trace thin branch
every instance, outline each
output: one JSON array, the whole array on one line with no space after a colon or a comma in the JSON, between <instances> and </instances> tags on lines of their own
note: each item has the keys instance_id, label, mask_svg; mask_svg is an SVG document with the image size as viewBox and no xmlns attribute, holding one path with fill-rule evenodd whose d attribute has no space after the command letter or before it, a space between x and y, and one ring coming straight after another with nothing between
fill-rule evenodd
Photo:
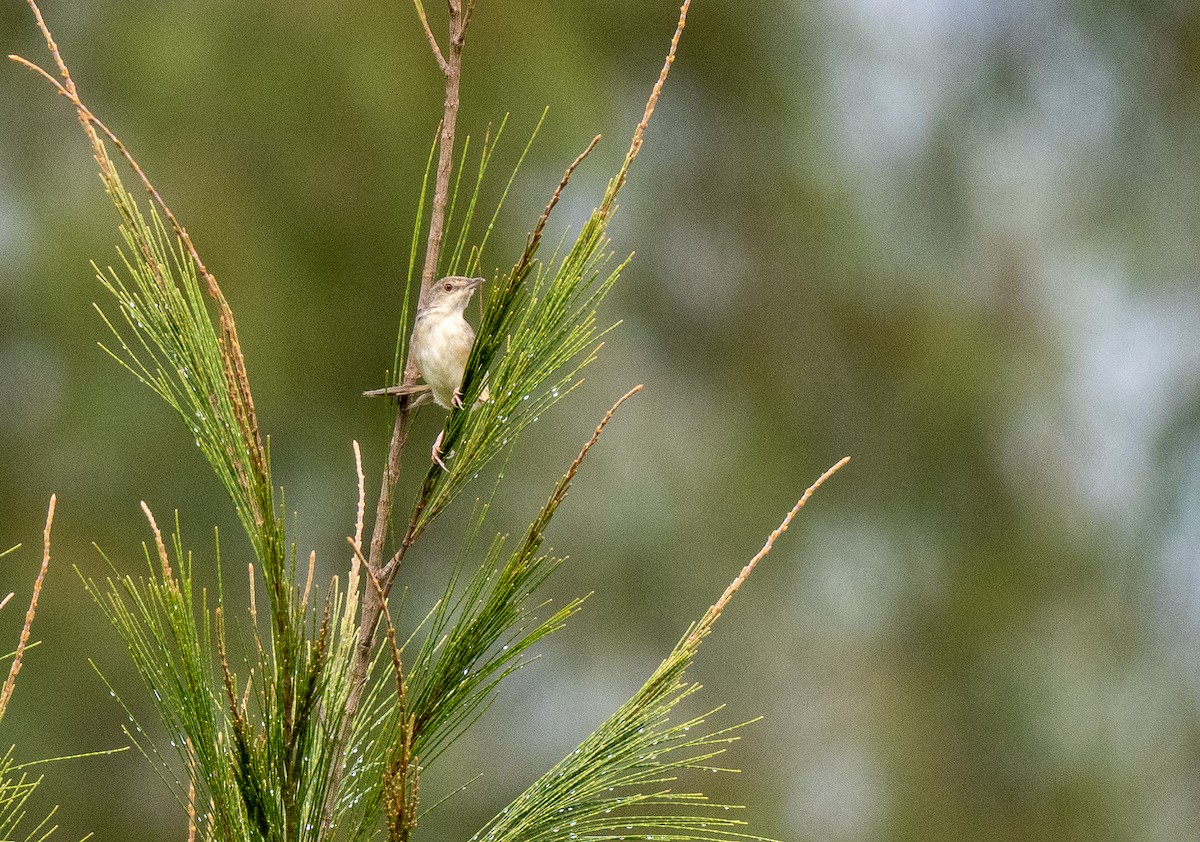
<instances>
[{"instance_id":1,"label":"thin branch","mask_svg":"<svg viewBox=\"0 0 1200 842\"><path fill-rule=\"evenodd\" d=\"M6 711L15 688L15 683L22 664L24 652L27 646L40 595L50 560L50 547L51 531L56 505L56 495L51 495L43 536L43 556L42 563L35 581L32 595L18 643L8 675L0 692L0 719Z\"/></svg>"},{"instance_id":2,"label":"thin branch","mask_svg":"<svg viewBox=\"0 0 1200 842\"><path fill-rule=\"evenodd\" d=\"M443 55L437 40L431 29L421 0L413 0L416 10L432 52L439 66L444 74L447 70L447 62Z\"/></svg>"},{"instance_id":3,"label":"thin branch","mask_svg":"<svg viewBox=\"0 0 1200 842\"><path fill-rule=\"evenodd\" d=\"M187 811L188 821L188 842L195 842L197 830L196 818L197 814L196 805L196 788L194 772L189 778Z\"/></svg>"},{"instance_id":4,"label":"thin branch","mask_svg":"<svg viewBox=\"0 0 1200 842\"><path fill-rule=\"evenodd\" d=\"M559 488L564 490L570 484L590 450L598 441L604 430L615 414L626 401L644 388L644 384L638 384L619 398L605 414L595 429L592 435L582 448L559 483Z\"/></svg>"},{"instance_id":5,"label":"thin branch","mask_svg":"<svg viewBox=\"0 0 1200 842\"><path fill-rule=\"evenodd\" d=\"M37 72L53 84L60 94L67 98L75 108L94 149L99 156L102 145L95 132L97 128L110 140L129 164L147 191L166 217L194 260L200 273L210 285L210 293L216 281L205 267L186 232L139 165L116 135L83 103L67 66L35 0L27 0L40 30L62 78L61 83L39 66L19 56L9 54L9 58Z\"/></svg>"},{"instance_id":6,"label":"thin branch","mask_svg":"<svg viewBox=\"0 0 1200 842\"><path fill-rule=\"evenodd\" d=\"M352 559L351 574L351 581L357 581L361 559L365 561L362 557L362 542L366 501L365 482L365 476L362 465L361 449L358 443L355 439L352 443L355 459L358 494L354 536L351 542L355 552Z\"/></svg>"},{"instance_id":7,"label":"thin branch","mask_svg":"<svg viewBox=\"0 0 1200 842\"><path fill-rule=\"evenodd\" d=\"M605 414L566 472L556 485L547 502L542 508L538 516L529 527L529 535L536 535L544 530L557 507L565 497L572 481L589 452L596 444L607 426L617 411L626 401L644 388L644 384L639 384L621 396Z\"/></svg>"},{"instance_id":8,"label":"thin branch","mask_svg":"<svg viewBox=\"0 0 1200 842\"><path fill-rule=\"evenodd\" d=\"M390 616L390 612L386 610L387 606L387 595L384 591L379 579L368 571L370 584L375 588L379 598L384 604L385 609L382 614L382 618L386 623L391 652L397 683L397 695L403 709L406 693L403 678L404 673L402 668L400 652L397 642L395 628ZM361 554L361 548L350 541L357 563L365 565L365 560Z\"/></svg>"},{"instance_id":9,"label":"thin branch","mask_svg":"<svg viewBox=\"0 0 1200 842\"><path fill-rule=\"evenodd\" d=\"M352 724L364 691L374 646L374 636L394 575L383 577L385 545L390 527L394 493L399 477L403 451L417 402L402 394L399 400L377 507L367 562L368 575L381 577L381 594L370 587L365 589L361 611L357 643L344 715L335 743L338 753L344 753ZM449 0L449 31L448 54L444 56L437 47L435 38L430 37L431 46L445 76L444 110L439 140L439 156L421 286L422 296L433 283L443 238L457 119L460 104L461 62L466 30L474 7L474 0L468 0L464 10L462 0ZM328 792L325 813L326 825L330 825L342 774L342 762L335 760ZM415 359L410 354L401 386L413 386L418 375ZM418 11L427 27L422 8L417 1Z\"/></svg>"},{"instance_id":10,"label":"thin branch","mask_svg":"<svg viewBox=\"0 0 1200 842\"><path fill-rule=\"evenodd\" d=\"M575 170L594 149L601 139L601 135L596 135L583 152L581 152L565 171L563 176L538 220L530 239L530 244L535 246L540 237L545 225Z\"/></svg>"},{"instance_id":11,"label":"thin branch","mask_svg":"<svg viewBox=\"0 0 1200 842\"><path fill-rule=\"evenodd\" d=\"M805 492L776 529L771 532L762 548L743 568L726 589L722 595L709 609L689 636L684 648L697 644L708 632L734 595L758 564L772 549L776 541L788 528L791 522L815 491L826 481L850 461L851 457L847 456L843 458L823 473Z\"/></svg>"},{"instance_id":12,"label":"thin branch","mask_svg":"<svg viewBox=\"0 0 1200 842\"><path fill-rule=\"evenodd\" d=\"M461 65L467 27L473 2L469 2L467 11L463 13L462 0L450 0L448 55L442 65L445 82L444 108L439 143L439 158L436 172L434 195L420 291L425 294L434 281L444 233L445 215L449 197L449 184L453 161L457 117L460 105ZM410 358L409 369L413 369L416 363Z\"/></svg>"},{"instance_id":13,"label":"thin branch","mask_svg":"<svg viewBox=\"0 0 1200 842\"><path fill-rule=\"evenodd\" d=\"M608 195L614 198L626 181L629 168L639 152L644 142L644 134L653 113L670 70L674 62L680 40L686 24L686 19L691 0L684 0L681 6L677 26L671 41L669 49L662 68L648 100L641 120L635 129L627 155ZM607 206L604 212L609 212ZM612 200L606 200L606 204Z\"/></svg>"}]
</instances>

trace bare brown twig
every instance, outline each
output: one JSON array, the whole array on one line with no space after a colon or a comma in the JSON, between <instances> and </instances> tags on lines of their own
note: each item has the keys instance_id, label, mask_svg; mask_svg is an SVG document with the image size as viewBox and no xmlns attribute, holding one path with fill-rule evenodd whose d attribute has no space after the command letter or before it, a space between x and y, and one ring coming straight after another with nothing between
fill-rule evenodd
<instances>
[{"instance_id":1,"label":"bare brown twig","mask_svg":"<svg viewBox=\"0 0 1200 842\"><path fill-rule=\"evenodd\" d=\"M690 648L700 642L708 633L715 622L734 595L758 564L772 549L776 541L788 528L791 522L815 491L826 481L850 461L851 457L846 456L824 472L805 492L776 529L771 532L762 548L743 568L718 599L709 609L687 638L684 648Z\"/></svg>"},{"instance_id":2,"label":"bare brown twig","mask_svg":"<svg viewBox=\"0 0 1200 842\"><path fill-rule=\"evenodd\" d=\"M447 54L443 57L423 15L421 15L432 49L445 78L444 110L439 141L439 157L435 180L435 189L421 287L422 294L432 285L436 272L444 231L446 207L449 199L449 182L452 168L457 117L460 104L461 66L466 32L473 10L474 0L449 0L449 34Z\"/></svg>"},{"instance_id":3,"label":"bare brown twig","mask_svg":"<svg viewBox=\"0 0 1200 842\"><path fill-rule=\"evenodd\" d=\"M351 574L351 583L357 583L362 556L362 544L366 501L365 480L360 447L357 441L353 441L358 493L358 499L356 511L355 533L351 543L355 551L352 559Z\"/></svg>"},{"instance_id":4,"label":"bare brown twig","mask_svg":"<svg viewBox=\"0 0 1200 842\"><path fill-rule=\"evenodd\" d=\"M563 176L538 220L530 239L531 244L535 244L540 238L543 229L575 170L594 149L601 139L601 135L596 135L589 144L566 169Z\"/></svg>"},{"instance_id":5,"label":"bare brown twig","mask_svg":"<svg viewBox=\"0 0 1200 842\"><path fill-rule=\"evenodd\" d=\"M366 559L367 576L380 578L380 589L365 588L360 613L358 637L344 717L335 743L339 752L344 753L352 724L364 691L374 648L375 633L394 574L385 577L383 573L386 540L390 529L395 488L399 478L402 459L416 405L408 394L402 394L399 399L375 516L371 541ZM447 51L443 53L429 25L420 0L413 0L432 52L445 78L444 110L439 139L439 157L421 285L422 296L433 283L443 239L460 95L462 54L475 0L448 0L449 26ZM341 762L334 761L324 815L326 827L331 826L342 773ZM401 387L411 387L419 376L414 359L411 355L405 366Z\"/></svg>"},{"instance_id":6,"label":"bare brown twig","mask_svg":"<svg viewBox=\"0 0 1200 842\"><path fill-rule=\"evenodd\" d=\"M433 54L443 72L447 72L447 62L443 55L436 37L431 29L421 0L414 0L414 5L423 28L424 32Z\"/></svg>"},{"instance_id":7,"label":"bare brown twig","mask_svg":"<svg viewBox=\"0 0 1200 842\"><path fill-rule=\"evenodd\" d=\"M560 480L550 498L550 503L543 508L543 512L550 510L565 498L567 490L589 452L597 443L605 429L616 413L625 402L643 389L645 384L638 384L620 397L606 413L596 427L592 435L584 445L563 476ZM539 524L535 521L534 528L540 527L544 528L545 524Z\"/></svg>"},{"instance_id":8,"label":"bare brown twig","mask_svg":"<svg viewBox=\"0 0 1200 842\"><path fill-rule=\"evenodd\" d=\"M40 595L50 560L50 545L51 531L56 505L56 495L51 495L43 535L43 556L42 563L35 581L32 595L18 643L8 675L0 692L0 719L2 719L14 692L16 680L22 665L24 652L27 646Z\"/></svg>"},{"instance_id":9,"label":"bare brown twig","mask_svg":"<svg viewBox=\"0 0 1200 842\"><path fill-rule=\"evenodd\" d=\"M189 779L187 809L188 823L188 842L195 842L197 830L196 789L196 782L195 784L196 773L194 769L189 769Z\"/></svg>"}]
</instances>

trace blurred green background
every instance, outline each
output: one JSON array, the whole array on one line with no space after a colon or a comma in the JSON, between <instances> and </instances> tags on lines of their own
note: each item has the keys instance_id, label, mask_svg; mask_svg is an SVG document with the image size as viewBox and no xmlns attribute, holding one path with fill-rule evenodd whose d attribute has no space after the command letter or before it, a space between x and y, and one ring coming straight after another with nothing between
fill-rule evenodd
<instances>
[{"instance_id":1,"label":"blurred green background","mask_svg":"<svg viewBox=\"0 0 1200 842\"><path fill-rule=\"evenodd\" d=\"M1197 621L1200 498L1200 7L1193 1L697 0L676 64L612 230L617 254L638 253L604 312L622 323L579 392L533 428L514 453L495 528L519 529L606 408L633 383L645 383L586 467L549 540L573 560L549 588L557 600L594 590L581 616L546 645L447 764L423 781L424 804L482 770L485 776L427 820L424 838L462 839L617 706L730 580L812 479L846 453L855 461L821 492L732 604L694 673L729 723L762 714L726 758L744 774L699 781L715 796L748 804L752 832L787 840L1176 840L1200 835ZM409 3L45 0L44 11L87 101L135 151L190 232L235 308L258 405L302 553L316 548L325 576L344 568L355 499L351 439L361 441L375 490L389 426L385 405L360 398L390 365L418 183L441 106L440 81ZM94 661L148 726L153 724L128 661L74 574L106 575L95 541L122 571L141 571L142 498L168 523L173 508L210 579L215 524L235 592L248 551L219 487L173 415L95 346L106 332L90 304L104 297L87 261L113 262L117 228L72 111L42 80L7 62L0 70L0 547L25 542L0 568L0 590L20 593L0 618L0 640L16 641L50 492L59 493L54 563L5 733L24 759L120 746L125 715L87 662ZM564 198L554 231L583 221L624 152L678 14L675 0L479 0L466 54L461 135L512 114L495 173L510 167L544 105L552 111L494 234L486 270L509 265L564 167L596 132L605 137ZM67 839L183 839L184 816L144 760L132 753L43 767ZM430 603L458 533L444 522L408 566L409 623ZM48 63L24 2L2 0L0 50ZM431 442L442 416L432 409L419 418L414 448Z\"/></svg>"}]
</instances>

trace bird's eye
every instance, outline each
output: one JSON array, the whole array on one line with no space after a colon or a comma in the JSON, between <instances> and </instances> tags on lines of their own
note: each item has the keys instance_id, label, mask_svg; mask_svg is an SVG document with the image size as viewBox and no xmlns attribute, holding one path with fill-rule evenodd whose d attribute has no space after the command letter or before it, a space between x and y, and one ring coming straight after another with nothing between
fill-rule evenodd
<instances>
[{"instance_id":1,"label":"bird's eye","mask_svg":"<svg viewBox=\"0 0 1200 842\"><path fill-rule=\"evenodd\" d=\"M443 285L443 289L447 292L453 291L453 283L448 282Z\"/></svg>"}]
</instances>

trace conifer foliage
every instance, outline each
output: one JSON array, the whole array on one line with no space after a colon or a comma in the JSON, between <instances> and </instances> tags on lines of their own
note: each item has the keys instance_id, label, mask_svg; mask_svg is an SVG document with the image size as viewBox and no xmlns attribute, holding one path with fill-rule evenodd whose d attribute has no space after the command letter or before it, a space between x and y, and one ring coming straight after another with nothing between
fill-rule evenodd
<instances>
[{"instance_id":1,"label":"conifer foliage","mask_svg":"<svg viewBox=\"0 0 1200 842\"><path fill-rule=\"evenodd\" d=\"M27 0L58 73L13 57L48 81L75 108L120 222L120 262L95 269L110 298L99 310L109 330L104 349L178 414L226 491L249 540L251 593L262 588L267 604L238 608L194 585L197 560L176 525L166 533L144 503L150 534L141 576L114 559L109 578L84 582L98 605L119 632L170 738L170 746L150 745L135 726L128 737L174 786L193 838L224 840L410 839L420 835L421 809L438 800L421 789L421 776L487 710L499 685L580 608L581 599L545 612L537 590L565 560L544 549L544 533L587 455L634 388L612 405L520 536L485 539L488 505L479 504L463 526L464 546L438 603L401 619L388 600L408 550L491 461L506 454L535 421L572 391L608 329L598 310L629 261L616 261L606 232L678 48L691 0L683 3L664 64L624 159L581 231L544 257L541 243L547 220L593 143L566 169L513 267L492 279L462 386L462 407L450 411L440 441L446 467L432 463L424 447L407 448L411 420L423 401L417 371L407 356L410 305L442 274L477 273L491 227L472 240L478 197L504 124L484 140L473 185L461 186L470 143L455 157L462 56L476 0L448 0L448 35L438 39L420 0L412 2L446 86L444 114L422 186L390 396L395 422L377 499L368 501L366 473L358 459L359 492L345 575L314 582L314 556L302 564L287 534L281 493L271 477L270 442L259 423L232 309L185 230L125 145L86 105L35 1ZM718 759L738 727L711 725L709 715L679 717L679 704L699 689L685 677L688 667L728 600L808 498L806 494L751 563L630 699L472 838L497 842L636 839L707 840L750 838L729 805L714 805L686 783L688 770L719 771ZM395 520L397 482L405 465L424 474L405 517ZM149 200L143 205L122 181L125 167ZM402 640L395 628L400 622L418 630ZM375 508L371 534L365 532L370 503ZM247 629L251 646L235 646Z\"/></svg>"}]
</instances>

